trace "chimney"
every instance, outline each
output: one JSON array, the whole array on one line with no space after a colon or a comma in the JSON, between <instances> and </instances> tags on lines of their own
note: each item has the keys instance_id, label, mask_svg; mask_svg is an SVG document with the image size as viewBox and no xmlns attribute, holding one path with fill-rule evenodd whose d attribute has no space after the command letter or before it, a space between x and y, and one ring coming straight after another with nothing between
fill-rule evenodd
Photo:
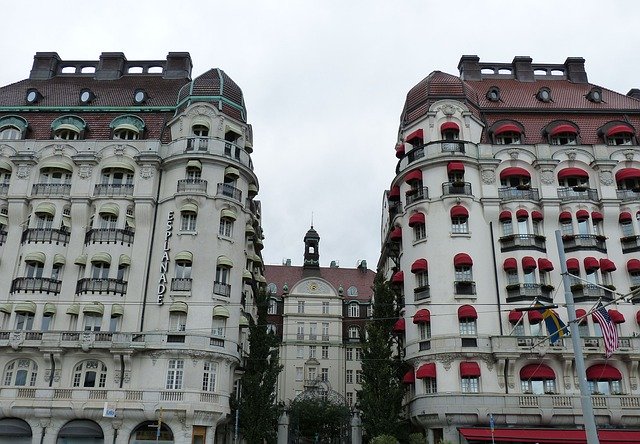
<instances>
[{"instance_id":1,"label":"chimney","mask_svg":"<svg viewBox=\"0 0 640 444\"><path fill-rule=\"evenodd\" d=\"M458 65L458 69L462 80L481 80L481 71L479 63L480 59L477 55L463 55L460 60Z\"/></svg>"},{"instance_id":2,"label":"chimney","mask_svg":"<svg viewBox=\"0 0 640 444\"><path fill-rule=\"evenodd\" d=\"M58 69L58 65L61 60L59 56L56 52L37 52L34 57L34 60L31 72L29 78L33 80L44 80L52 78L56 76Z\"/></svg>"},{"instance_id":3,"label":"chimney","mask_svg":"<svg viewBox=\"0 0 640 444\"><path fill-rule=\"evenodd\" d=\"M563 65L565 66L567 79L574 83L588 83L587 75L584 67L585 59L580 57L568 57Z\"/></svg>"},{"instance_id":4,"label":"chimney","mask_svg":"<svg viewBox=\"0 0 640 444\"><path fill-rule=\"evenodd\" d=\"M100 80L111 80L120 78L125 72L126 58L123 52L103 52L100 56L99 63L95 73L95 79Z\"/></svg>"},{"instance_id":5,"label":"chimney","mask_svg":"<svg viewBox=\"0 0 640 444\"><path fill-rule=\"evenodd\" d=\"M163 78L168 79L181 79L183 78L188 79L191 77L192 63L189 52L170 52L167 56L167 61L164 72Z\"/></svg>"},{"instance_id":6,"label":"chimney","mask_svg":"<svg viewBox=\"0 0 640 444\"><path fill-rule=\"evenodd\" d=\"M517 56L513 59L512 63L514 74L516 79L523 82L534 82L534 73L532 65L532 58L528 56Z\"/></svg>"},{"instance_id":7,"label":"chimney","mask_svg":"<svg viewBox=\"0 0 640 444\"><path fill-rule=\"evenodd\" d=\"M626 95L628 96L636 99L640 99L640 89L636 88L632 88Z\"/></svg>"}]
</instances>

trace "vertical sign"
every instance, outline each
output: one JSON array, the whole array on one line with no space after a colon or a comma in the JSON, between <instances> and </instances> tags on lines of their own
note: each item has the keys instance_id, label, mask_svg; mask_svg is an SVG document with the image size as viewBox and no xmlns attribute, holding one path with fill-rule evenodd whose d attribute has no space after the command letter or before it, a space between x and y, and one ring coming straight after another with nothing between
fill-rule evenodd
<instances>
[{"instance_id":1,"label":"vertical sign","mask_svg":"<svg viewBox=\"0 0 640 444\"><path fill-rule=\"evenodd\" d=\"M163 253L161 261L161 272L158 284L157 293L157 305L164 305L164 297L167 287L167 279L166 275L168 270L170 258L169 255L170 248L169 247L169 239L172 235L174 216L174 212L170 211L168 214L165 230L163 246Z\"/></svg>"}]
</instances>

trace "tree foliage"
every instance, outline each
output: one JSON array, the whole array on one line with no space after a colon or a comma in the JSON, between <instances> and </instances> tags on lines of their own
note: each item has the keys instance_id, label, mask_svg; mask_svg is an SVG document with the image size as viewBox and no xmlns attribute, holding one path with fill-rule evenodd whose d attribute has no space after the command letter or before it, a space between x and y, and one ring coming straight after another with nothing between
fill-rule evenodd
<instances>
[{"instance_id":1,"label":"tree foliage","mask_svg":"<svg viewBox=\"0 0 640 444\"><path fill-rule=\"evenodd\" d=\"M373 318L367 325L366 329L367 333L366 340L363 345L362 362L362 388L358 392L358 404L362 414L362 423L365 434L370 437L385 435L392 435L403 441L407 432L406 422L402 417L402 401L404 396L405 388L400 382L401 362L399 358L393 351L394 343L392 333L393 325L398 317L398 310L394 293L380 272L379 272L374 281L374 293Z\"/></svg>"},{"instance_id":2,"label":"tree foliage","mask_svg":"<svg viewBox=\"0 0 640 444\"><path fill-rule=\"evenodd\" d=\"M350 424L351 411L347 405L333 403L329 400L317 397L319 398L304 398L299 400L295 400L291 403L289 412L292 420L292 423L297 429L299 437L304 437L316 440L316 442L337 442Z\"/></svg>"},{"instance_id":3,"label":"tree foliage","mask_svg":"<svg viewBox=\"0 0 640 444\"><path fill-rule=\"evenodd\" d=\"M258 291L254 287L254 292L257 308L257 323L250 319L249 335L249 354L246 360L245 373L243 377L240 404L240 429L245 440L250 444L256 444L276 442L279 416L283 409L276 403L276 385L278 376L282 368L279 362L279 341L273 332L267 332L267 325L268 294L264 290Z\"/></svg>"}]
</instances>

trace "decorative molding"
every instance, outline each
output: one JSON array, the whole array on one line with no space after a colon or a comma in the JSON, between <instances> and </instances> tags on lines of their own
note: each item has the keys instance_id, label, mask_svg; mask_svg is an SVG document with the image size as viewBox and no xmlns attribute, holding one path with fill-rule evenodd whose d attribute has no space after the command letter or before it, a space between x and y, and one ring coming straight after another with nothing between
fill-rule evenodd
<instances>
[{"instance_id":1,"label":"decorative molding","mask_svg":"<svg viewBox=\"0 0 640 444\"><path fill-rule=\"evenodd\" d=\"M119 144L115 146L114 151L114 155L119 156L124 156L125 146L121 144Z\"/></svg>"},{"instance_id":2,"label":"decorative molding","mask_svg":"<svg viewBox=\"0 0 640 444\"><path fill-rule=\"evenodd\" d=\"M20 164L22 165L18 165L16 174L19 179L27 179L30 175L31 171L31 167L30 165Z\"/></svg>"},{"instance_id":3,"label":"decorative molding","mask_svg":"<svg viewBox=\"0 0 640 444\"><path fill-rule=\"evenodd\" d=\"M601 170L600 172L599 170L599 175L600 181L602 185L606 185L608 186L613 184L614 182L614 177L612 171L608 170Z\"/></svg>"},{"instance_id":4,"label":"decorative molding","mask_svg":"<svg viewBox=\"0 0 640 444\"><path fill-rule=\"evenodd\" d=\"M495 170L484 169L486 170L482 170L481 174L483 183L488 184L492 184L496 182Z\"/></svg>"},{"instance_id":5,"label":"decorative molding","mask_svg":"<svg viewBox=\"0 0 640 444\"><path fill-rule=\"evenodd\" d=\"M519 150L515 149L512 149L507 152L512 159L517 160L519 156Z\"/></svg>"},{"instance_id":6,"label":"decorative molding","mask_svg":"<svg viewBox=\"0 0 640 444\"><path fill-rule=\"evenodd\" d=\"M541 182L547 185L553 184L554 182L554 177L553 170L547 169L543 170L542 170L540 174Z\"/></svg>"},{"instance_id":7,"label":"decorative molding","mask_svg":"<svg viewBox=\"0 0 640 444\"><path fill-rule=\"evenodd\" d=\"M155 168L151 165L143 165L140 170L140 176L141 178L146 180L154 176L154 172Z\"/></svg>"},{"instance_id":8,"label":"decorative molding","mask_svg":"<svg viewBox=\"0 0 640 444\"><path fill-rule=\"evenodd\" d=\"M575 160L577 156L577 152L574 150L567 150L566 153L569 160L573 161Z\"/></svg>"},{"instance_id":9,"label":"decorative molding","mask_svg":"<svg viewBox=\"0 0 640 444\"><path fill-rule=\"evenodd\" d=\"M83 164L79 166L78 171L78 175L81 179L85 180L90 178L92 175L93 169L93 165Z\"/></svg>"},{"instance_id":10,"label":"decorative molding","mask_svg":"<svg viewBox=\"0 0 640 444\"><path fill-rule=\"evenodd\" d=\"M626 160L631 161L635 158L634 157L635 151L633 150L625 150L624 153L623 153L626 159Z\"/></svg>"}]
</instances>

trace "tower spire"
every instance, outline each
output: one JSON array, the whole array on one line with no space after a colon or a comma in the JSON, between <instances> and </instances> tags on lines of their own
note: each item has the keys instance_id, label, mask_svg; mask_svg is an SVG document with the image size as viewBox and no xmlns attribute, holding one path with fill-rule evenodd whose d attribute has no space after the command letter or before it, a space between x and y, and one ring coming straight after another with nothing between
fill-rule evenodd
<instances>
[{"instance_id":1,"label":"tower spire","mask_svg":"<svg viewBox=\"0 0 640 444\"><path fill-rule=\"evenodd\" d=\"M313 221L310 228L307 232L304 238L305 249L304 256L304 263L303 268L308 269L319 269L319 245L320 237L316 231L313 227Z\"/></svg>"}]
</instances>

